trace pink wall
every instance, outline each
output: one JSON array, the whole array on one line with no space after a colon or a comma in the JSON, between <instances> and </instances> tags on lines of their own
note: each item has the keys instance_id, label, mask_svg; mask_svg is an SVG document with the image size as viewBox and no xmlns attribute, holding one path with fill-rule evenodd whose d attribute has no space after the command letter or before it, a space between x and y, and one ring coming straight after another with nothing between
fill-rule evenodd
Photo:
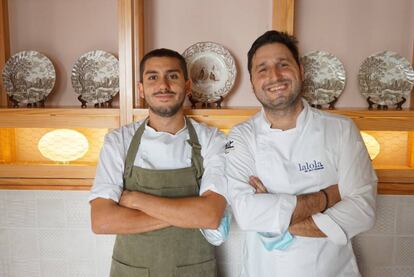
<instances>
[{"instance_id":1,"label":"pink wall","mask_svg":"<svg viewBox=\"0 0 414 277\"><path fill-rule=\"evenodd\" d=\"M399 53L411 62L414 37L414 2L410 0L329 0L296 0L296 34L299 40L302 53L314 50L325 50L337 56L343 63L347 72L347 85L336 107L366 107L365 101L359 92L356 78L360 64L368 55L384 50L391 50ZM37 50L47 55L55 65L57 73L57 83L55 91L48 101L48 105L67 106L79 106L70 83L70 74L74 62L81 54L94 49L102 49L112 53L117 53L117 0L10 0L9 4L11 52L15 53L22 50ZM246 55L251 44L256 37L271 28L272 0L228 0L224 1L216 0L205 1L183 0L172 1L160 0L145 0L145 47L147 51L154 48L167 47L182 52L191 45L200 41L211 41L219 43L228 48L235 58L239 73L233 91L225 98L224 106L259 106L252 92L246 67L247 61Z\"/></svg>"},{"instance_id":2,"label":"pink wall","mask_svg":"<svg viewBox=\"0 0 414 277\"><path fill-rule=\"evenodd\" d=\"M46 55L54 64L56 72L56 82L54 90L50 95L46 106L81 106L73 89L70 81L72 66L80 55L92 50L99 49L107 51L118 56L117 25L117 1L113 0L26 0L8 0L9 12L10 38L11 54L26 50L36 50Z\"/></svg>"},{"instance_id":3,"label":"pink wall","mask_svg":"<svg viewBox=\"0 0 414 277\"><path fill-rule=\"evenodd\" d=\"M397 52L411 63L414 44L414 1L410 0L346 0L333 0L329 1L321 0L296 0L296 34L300 42L300 47L303 54L315 50L323 50L331 53L338 57L344 65L347 75L346 87L337 104L338 107L367 107L365 100L359 91L357 76L360 66L364 59L372 54L386 50ZM403 106L408 107L409 100Z\"/></svg>"}]
</instances>

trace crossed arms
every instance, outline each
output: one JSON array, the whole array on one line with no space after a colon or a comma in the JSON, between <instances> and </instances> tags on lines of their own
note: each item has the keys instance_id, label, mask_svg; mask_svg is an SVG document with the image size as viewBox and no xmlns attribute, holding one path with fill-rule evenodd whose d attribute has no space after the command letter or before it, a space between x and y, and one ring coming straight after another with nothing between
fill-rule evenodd
<instances>
[{"instance_id":1,"label":"crossed arms","mask_svg":"<svg viewBox=\"0 0 414 277\"><path fill-rule=\"evenodd\" d=\"M200 196L179 198L172 198L160 197L140 192L124 191L118 204L110 199L98 198L91 201L91 213L92 229L95 233L102 234L128 234L139 233L157 230L171 226L186 228L200 228L215 229L218 227L226 205L226 201L224 197L212 191L207 191Z\"/></svg>"}]
</instances>

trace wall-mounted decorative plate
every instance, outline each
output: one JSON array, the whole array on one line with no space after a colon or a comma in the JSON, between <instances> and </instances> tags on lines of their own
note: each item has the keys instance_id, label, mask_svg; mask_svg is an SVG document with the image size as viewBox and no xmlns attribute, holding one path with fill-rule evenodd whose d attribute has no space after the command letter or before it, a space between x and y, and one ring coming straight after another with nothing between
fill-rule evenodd
<instances>
[{"instance_id":1,"label":"wall-mounted decorative plate","mask_svg":"<svg viewBox=\"0 0 414 277\"><path fill-rule=\"evenodd\" d=\"M207 103L212 103L220 101L229 93L234 84L237 73L234 58L226 48L219 44L211 42L199 42L186 49L183 54L187 62L188 72L193 83L192 94L192 98L198 102Z\"/></svg>"},{"instance_id":2,"label":"wall-mounted decorative plate","mask_svg":"<svg viewBox=\"0 0 414 277\"><path fill-rule=\"evenodd\" d=\"M44 55L36 51L22 51L9 58L3 69L3 84L7 93L16 107L19 103L31 105L41 101L42 105L53 88L55 83L56 75L54 67L51 61Z\"/></svg>"},{"instance_id":3,"label":"wall-mounted decorative plate","mask_svg":"<svg viewBox=\"0 0 414 277\"><path fill-rule=\"evenodd\" d=\"M411 91L414 84L414 72L409 62L398 54L390 51L385 51L372 55L365 59L360 67L358 78L360 91L367 100L370 110L373 104L377 104L380 110L382 106L385 110L390 105L396 105L397 109L401 109L402 104L405 102Z\"/></svg>"},{"instance_id":4,"label":"wall-mounted decorative plate","mask_svg":"<svg viewBox=\"0 0 414 277\"><path fill-rule=\"evenodd\" d=\"M72 75L71 77L72 85L76 93L80 95L78 98L82 103L82 107L86 107L86 103L93 104L100 104L112 101L112 99L119 91L119 63L116 57L109 53L101 50L96 50L83 54L75 63L72 70Z\"/></svg>"},{"instance_id":5,"label":"wall-mounted decorative plate","mask_svg":"<svg viewBox=\"0 0 414 277\"><path fill-rule=\"evenodd\" d=\"M322 51L315 51L308 53L301 58L302 63L304 67L304 79L303 86L304 98L313 106L320 108L328 103L330 108L334 108L334 105L345 87L346 77L346 73L343 65L339 59L330 53Z\"/></svg>"}]
</instances>

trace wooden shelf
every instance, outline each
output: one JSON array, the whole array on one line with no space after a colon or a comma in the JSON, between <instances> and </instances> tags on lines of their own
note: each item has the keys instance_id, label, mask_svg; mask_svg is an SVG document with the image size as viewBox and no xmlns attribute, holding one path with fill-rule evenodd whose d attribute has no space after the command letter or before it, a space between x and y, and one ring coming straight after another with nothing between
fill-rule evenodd
<instances>
[{"instance_id":1,"label":"wooden shelf","mask_svg":"<svg viewBox=\"0 0 414 277\"><path fill-rule=\"evenodd\" d=\"M119 109L99 109L63 108L2 108L0 111L0 128L118 128L120 125L120 113Z\"/></svg>"},{"instance_id":2,"label":"wooden shelf","mask_svg":"<svg viewBox=\"0 0 414 277\"><path fill-rule=\"evenodd\" d=\"M0 128L80 128L117 128L120 124L120 109L91 109L70 108L36 109L9 109L0 109ZM95 165L66 165L44 164L43 165L15 163L16 164L0 164L0 189L89 189L95 174ZM326 111L352 118L356 124L361 130L372 131L414 131L414 110L392 111L384 111L360 109L337 109ZM259 107L236 107L221 109L185 109L186 115L200 122L215 126L225 131L237 124L246 120L259 111ZM403 167L381 167L377 166L376 171L379 178L378 192L388 194L414 194L414 168L409 166ZM134 121L145 118L148 114L148 109L133 109L132 117Z\"/></svg>"}]
</instances>

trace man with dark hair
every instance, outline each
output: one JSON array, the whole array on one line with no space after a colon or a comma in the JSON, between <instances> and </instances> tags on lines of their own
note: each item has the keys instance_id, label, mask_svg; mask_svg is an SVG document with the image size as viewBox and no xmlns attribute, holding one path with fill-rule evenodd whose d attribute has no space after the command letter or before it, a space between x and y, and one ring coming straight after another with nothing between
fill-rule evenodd
<instances>
[{"instance_id":1,"label":"man with dark hair","mask_svg":"<svg viewBox=\"0 0 414 277\"><path fill-rule=\"evenodd\" d=\"M263 109L247 121L234 127L229 134L227 146L227 162L228 194L234 215L241 229L246 230L245 237L242 276L287 276L292 277L315 276L331 277L360 276L351 244L351 238L373 226L375 217L375 204L377 179L363 141L354 123L349 119L311 108L301 97L303 74L295 38L277 31L267 31L254 42L248 54L248 68L254 92Z\"/></svg>"},{"instance_id":2,"label":"man with dark hair","mask_svg":"<svg viewBox=\"0 0 414 277\"><path fill-rule=\"evenodd\" d=\"M197 228L214 229L218 227L227 203L223 196L226 185L224 170L225 161L224 154L225 136L215 128L198 123L184 116L183 105L186 95L191 91L191 82L188 78L187 70L184 58L176 52L168 49L158 49L150 52L143 57L141 64L141 80L139 84L139 95L146 100L149 108L148 118L122 127L107 134L100 155L96 176L90 197L92 226L93 232L101 234L117 234L113 255L111 270L111 277L133 276L170 277L177 276L216 276L216 266L213 246L208 243Z\"/></svg>"}]
</instances>

